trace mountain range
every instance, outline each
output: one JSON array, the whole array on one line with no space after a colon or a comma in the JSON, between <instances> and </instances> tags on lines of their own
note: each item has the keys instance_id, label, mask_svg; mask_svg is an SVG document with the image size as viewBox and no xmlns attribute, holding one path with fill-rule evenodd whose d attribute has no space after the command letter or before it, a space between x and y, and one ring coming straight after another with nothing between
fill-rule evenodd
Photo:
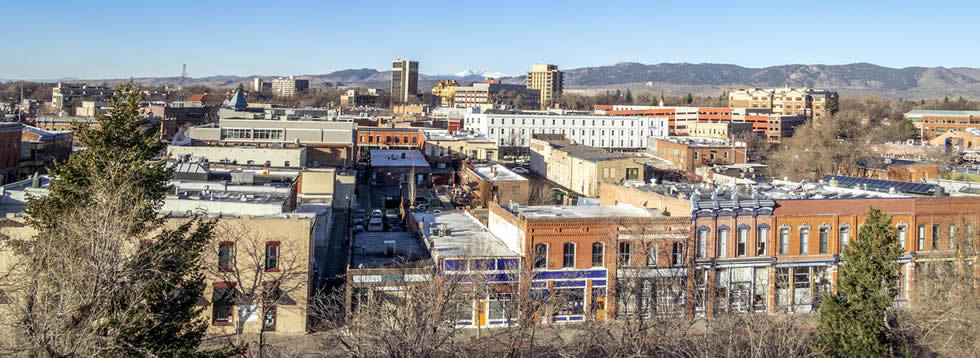
<instances>
[{"instance_id":1,"label":"mountain range","mask_svg":"<svg viewBox=\"0 0 980 358\"><path fill-rule=\"evenodd\" d=\"M618 89L644 90L674 94L691 93L705 95L718 95L722 91L736 87L807 87L827 89L853 94L873 94L889 97L917 98L951 96L961 96L975 99L980 98L980 68L915 67L891 68L865 63L838 65L809 65L797 64L752 68L728 64L693 63L675 63L645 64L629 62L620 62L612 65L566 69L564 83L566 90L591 92ZM363 68L337 71L326 74L305 75L310 81L311 87L356 87L389 88L391 72ZM454 79L465 83L481 80L485 77L496 77L505 83L525 84L525 76L506 76L502 73L480 70L462 72L450 75L420 75L419 82L420 91L425 91L439 80ZM247 83L256 77L269 81L277 76L233 76L223 75L185 79L185 85L197 84L221 87L234 87L241 83ZM157 77L153 78L133 78L138 82L149 85L176 85L180 83L180 77ZM89 82L119 82L125 79L109 80L89 80Z\"/></svg>"}]
</instances>

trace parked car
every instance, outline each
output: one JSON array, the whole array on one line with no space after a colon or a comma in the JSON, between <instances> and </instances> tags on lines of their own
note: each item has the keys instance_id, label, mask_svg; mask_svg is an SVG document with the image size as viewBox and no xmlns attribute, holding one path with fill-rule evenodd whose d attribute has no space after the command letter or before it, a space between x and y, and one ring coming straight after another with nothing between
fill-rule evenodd
<instances>
[{"instance_id":1,"label":"parked car","mask_svg":"<svg viewBox=\"0 0 980 358\"><path fill-rule=\"evenodd\" d=\"M365 231L365 227L362 225L355 225L353 228L353 232L356 233L361 233Z\"/></svg>"},{"instance_id":2,"label":"parked car","mask_svg":"<svg viewBox=\"0 0 980 358\"><path fill-rule=\"evenodd\" d=\"M367 229L367 231L372 232L380 232L384 231L384 225L381 218L377 218L372 218L369 222Z\"/></svg>"},{"instance_id":3,"label":"parked car","mask_svg":"<svg viewBox=\"0 0 980 358\"><path fill-rule=\"evenodd\" d=\"M511 170L514 172L520 174L528 174L529 172L529 170L527 168L523 167L515 167Z\"/></svg>"},{"instance_id":4,"label":"parked car","mask_svg":"<svg viewBox=\"0 0 980 358\"><path fill-rule=\"evenodd\" d=\"M372 211L371 216L372 219L376 218L380 218L384 215L381 209L376 209Z\"/></svg>"}]
</instances>

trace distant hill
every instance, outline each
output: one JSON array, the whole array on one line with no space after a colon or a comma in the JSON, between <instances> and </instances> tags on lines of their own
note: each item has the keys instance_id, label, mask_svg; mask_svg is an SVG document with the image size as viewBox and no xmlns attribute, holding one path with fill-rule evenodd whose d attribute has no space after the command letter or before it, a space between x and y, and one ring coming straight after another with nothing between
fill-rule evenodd
<instances>
[{"instance_id":1,"label":"distant hill","mask_svg":"<svg viewBox=\"0 0 980 358\"><path fill-rule=\"evenodd\" d=\"M837 90L844 93L876 94L888 97L920 98L924 97L963 96L969 98L980 98L980 68L911 67L896 69L865 63L841 65L809 65L795 64L756 68L750 68L728 64L663 63L650 65L630 62L621 62L614 65L565 69L565 88L571 90L597 91L613 89L625 89L659 91L670 93L718 94L724 90L736 87L810 87ZM330 73L301 76L310 79L312 87L336 87L353 86L377 88L390 87L390 72L364 68L343 70ZM454 79L469 82L481 80L483 74L501 74L482 70L465 72L454 75L421 75L419 85L422 92L441 79ZM251 81L255 76L213 76L187 79L184 83L224 87L233 87ZM140 83L155 85L178 85L179 77L160 78L135 78ZM525 76L501 77L503 83L525 84ZM89 80L89 82L117 82L125 80ZM277 76L257 76L267 81Z\"/></svg>"}]
</instances>

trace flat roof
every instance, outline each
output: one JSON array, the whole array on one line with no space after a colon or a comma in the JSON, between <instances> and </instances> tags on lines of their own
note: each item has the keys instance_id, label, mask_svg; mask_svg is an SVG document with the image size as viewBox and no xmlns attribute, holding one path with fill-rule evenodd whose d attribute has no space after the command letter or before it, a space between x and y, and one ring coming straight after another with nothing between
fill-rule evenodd
<instances>
[{"instance_id":1,"label":"flat roof","mask_svg":"<svg viewBox=\"0 0 980 358\"><path fill-rule=\"evenodd\" d=\"M517 213L528 218L551 218L558 217L581 218L618 217L651 217L656 216L648 210L628 205L616 205L614 206L521 206L517 209Z\"/></svg>"},{"instance_id":2,"label":"flat roof","mask_svg":"<svg viewBox=\"0 0 980 358\"><path fill-rule=\"evenodd\" d=\"M355 235L352 245L351 269L384 268L399 265L405 265L409 267L420 267L432 264L431 257L428 250L423 245L415 232L363 232ZM385 256L386 241L395 243L395 252L393 256Z\"/></svg>"},{"instance_id":3,"label":"flat roof","mask_svg":"<svg viewBox=\"0 0 980 358\"><path fill-rule=\"evenodd\" d=\"M533 134L531 139L542 140L548 143L555 149L566 153L570 156L576 158L595 162L596 161L636 158L620 153L613 153L603 148L583 145L581 144L571 143L563 134Z\"/></svg>"},{"instance_id":4,"label":"flat roof","mask_svg":"<svg viewBox=\"0 0 980 358\"><path fill-rule=\"evenodd\" d=\"M445 257L480 256L519 256L519 254L507 248L503 241L488 231L487 227L464 210L454 210L437 214L424 212L416 212L412 214L417 222L423 224L423 228L420 232L436 258ZM448 232L440 235L442 224L446 227Z\"/></svg>"},{"instance_id":5,"label":"flat roof","mask_svg":"<svg viewBox=\"0 0 980 358\"><path fill-rule=\"evenodd\" d=\"M475 166L472 170L484 180L493 181L527 181L528 179L514 172L501 164L486 165L481 165ZM495 169L495 174L493 169L493 168Z\"/></svg>"},{"instance_id":6,"label":"flat roof","mask_svg":"<svg viewBox=\"0 0 980 358\"><path fill-rule=\"evenodd\" d=\"M412 149L410 150L371 149L370 154L370 162L372 166L379 167L428 167L429 165L419 150Z\"/></svg>"},{"instance_id":7,"label":"flat roof","mask_svg":"<svg viewBox=\"0 0 980 358\"><path fill-rule=\"evenodd\" d=\"M980 111L970 111L948 110L924 110L919 109L915 110L912 110L904 114L910 116L942 116L940 115L949 116L980 116Z\"/></svg>"}]
</instances>

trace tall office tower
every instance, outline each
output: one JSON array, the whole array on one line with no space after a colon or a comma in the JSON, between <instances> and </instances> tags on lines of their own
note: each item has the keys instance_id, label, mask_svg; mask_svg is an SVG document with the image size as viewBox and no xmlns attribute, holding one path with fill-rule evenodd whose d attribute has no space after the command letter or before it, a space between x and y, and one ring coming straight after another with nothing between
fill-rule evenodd
<instances>
[{"instance_id":1,"label":"tall office tower","mask_svg":"<svg viewBox=\"0 0 980 358\"><path fill-rule=\"evenodd\" d=\"M410 98L415 97L418 93L418 61L404 60L400 59L392 62L391 93L391 98L392 104L409 102Z\"/></svg>"},{"instance_id":2,"label":"tall office tower","mask_svg":"<svg viewBox=\"0 0 980 358\"><path fill-rule=\"evenodd\" d=\"M543 109L551 108L554 104L559 102L563 87L563 73L559 71L557 65L547 64L534 64L531 71L527 73L527 80L526 87L529 89L536 89L540 91L540 108Z\"/></svg>"}]
</instances>

